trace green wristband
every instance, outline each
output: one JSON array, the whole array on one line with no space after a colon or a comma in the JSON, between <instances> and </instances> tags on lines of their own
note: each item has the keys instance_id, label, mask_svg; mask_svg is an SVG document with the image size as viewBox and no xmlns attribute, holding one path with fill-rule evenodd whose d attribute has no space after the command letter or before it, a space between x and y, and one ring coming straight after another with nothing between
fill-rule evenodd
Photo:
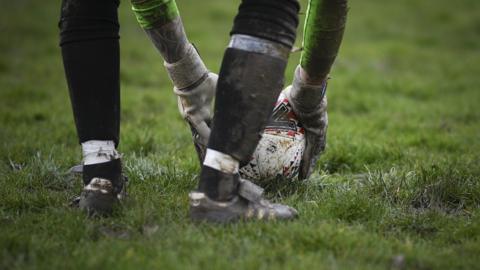
<instances>
[{"instance_id":1,"label":"green wristband","mask_svg":"<svg viewBox=\"0 0 480 270\"><path fill-rule=\"evenodd\" d=\"M132 0L132 9L141 27L145 29L151 29L165 24L173 20L179 16L179 12L175 0Z\"/></svg>"}]
</instances>

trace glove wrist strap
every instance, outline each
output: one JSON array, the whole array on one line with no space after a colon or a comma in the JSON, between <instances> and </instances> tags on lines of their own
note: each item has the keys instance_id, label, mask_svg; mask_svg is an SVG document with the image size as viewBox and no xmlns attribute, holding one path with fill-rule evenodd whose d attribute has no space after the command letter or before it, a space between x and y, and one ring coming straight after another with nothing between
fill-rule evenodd
<instances>
[{"instance_id":1,"label":"glove wrist strap","mask_svg":"<svg viewBox=\"0 0 480 270\"><path fill-rule=\"evenodd\" d=\"M322 83L317 85L309 84L304 81L301 76L301 67L297 66L292 84L292 87L290 95L295 107L301 111L305 112L309 112L315 110L322 102L326 93L327 85L327 78Z\"/></svg>"},{"instance_id":2,"label":"glove wrist strap","mask_svg":"<svg viewBox=\"0 0 480 270\"><path fill-rule=\"evenodd\" d=\"M166 67L168 74L175 87L180 90L187 88L195 84L207 74L208 70L203 62L194 46L190 44L185 56L180 60L174 63L170 63L164 62L164 66Z\"/></svg>"}]
</instances>

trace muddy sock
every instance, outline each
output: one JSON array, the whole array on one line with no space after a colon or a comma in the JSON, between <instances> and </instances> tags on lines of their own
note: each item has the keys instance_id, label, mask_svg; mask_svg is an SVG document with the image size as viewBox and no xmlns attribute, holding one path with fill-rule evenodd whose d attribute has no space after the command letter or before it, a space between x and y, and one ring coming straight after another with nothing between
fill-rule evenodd
<instances>
[{"instance_id":1,"label":"muddy sock","mask_svg":"<svg viewBox=\"0 0 480 270\"><path fill-rule=\"evenodd\" d=\"M213 123L206 156L200 177L199 190L206 193L212 199L223 200L236 194L239 178L232 170L228 175L221 174L228 171L221 171L222 165L216 168L208 163L209 151L215 151L237 162L243 164L248 162L257 145L283 85L284 73L289 53L295 39L295 30L298 23L298 2L291 0L243 0L233 27L231 40L229 46L225 52L218 80ZM265 24L272 27L258 27ZM221 187L232 187L231 189Z\"/></svg>"},{"instance_id":2,"label":"muddy sock","mask_svg":"<svg viewBox=\"0 0 480 270\"><path fill-rule=\"evenodd\" d=\"M93 178L102 178L108 180L112 183L113 187L114 193L119 193L122 189L124 184L121 178L122 169L121 160L119 159L115 159L110 161L102 163L88 165L84 165L83 170L83 179L84 185L88 185Z\"/></svg>"}]
</instances>

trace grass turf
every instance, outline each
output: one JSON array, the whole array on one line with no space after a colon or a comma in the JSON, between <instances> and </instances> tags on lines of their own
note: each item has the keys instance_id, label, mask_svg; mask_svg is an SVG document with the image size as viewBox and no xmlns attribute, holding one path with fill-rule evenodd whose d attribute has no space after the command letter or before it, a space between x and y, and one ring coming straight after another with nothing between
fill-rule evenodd
<instances>
[{"instance_id":1,"label":"grass turf","mask_svg":"<svg viewBox=\"0 0 480 270\"><path fill-rule=\"evenodd\" d=\"M80 156L57 42L59 1L37 1L17 0L3 3L0 13L0 161L0 269L77 269L86 268L109 269L223 269L227 268L272 269L480 269L480 173L479 112L480 60L478 46L480 39L480 2L475 0L401 1L351 1L348 25L340 56L334 68L329 89L330 124L327 150L319 162L318 170L308 182L267 183L269 197L292 205L300 209L301 219L286 223L242 223L225 226L195 225L187 219L187 192L196 186L198 167L188 130L176 110L176 102L159 56L137 24L126 0L121 5L122 111L121 150L124 154L125 170L130 179L130 198L124 210L111 219L89 219L68 206L68 200L80 191L80 180L64 174L69 167L79 162ZM238 1L211 1L177 0L190 38L196 44L208 66L214 71L218 70ZM286 76L290 82L299 53L292 55Z\"/></svg>"}]
</instances>

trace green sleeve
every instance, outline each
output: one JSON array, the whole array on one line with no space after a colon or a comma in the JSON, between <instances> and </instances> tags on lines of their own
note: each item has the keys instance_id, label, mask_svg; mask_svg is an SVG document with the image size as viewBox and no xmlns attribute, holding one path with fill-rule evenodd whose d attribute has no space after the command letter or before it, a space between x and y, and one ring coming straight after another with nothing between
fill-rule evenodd
<instances>
[{"instance_id":1,"label":"green sleeve","mask_svg":"<svg viewBox=\"0 0 480 270\"><path fill-rule=\"evenodd\" d=\"M302 67L310 76L323 78L327 76L336 57L342 40L346 21L347 9L347 0L310 0L308 6L306 14L306 19L304 27L303 48L300 63Z\"/></svg>"},{"instance_id":2,"label":"green sleeve","mask_svg":"<svg viewBox=\"0 0 480 270\"><path fill-rule=\"evenodd\" d=\"M165 24L173 20L179 16L178 9L175 0L131 0L132 8L138 21L142 28L146 29L150 29L156 26L160 26Z\"/></svg>"}]
</instances>

